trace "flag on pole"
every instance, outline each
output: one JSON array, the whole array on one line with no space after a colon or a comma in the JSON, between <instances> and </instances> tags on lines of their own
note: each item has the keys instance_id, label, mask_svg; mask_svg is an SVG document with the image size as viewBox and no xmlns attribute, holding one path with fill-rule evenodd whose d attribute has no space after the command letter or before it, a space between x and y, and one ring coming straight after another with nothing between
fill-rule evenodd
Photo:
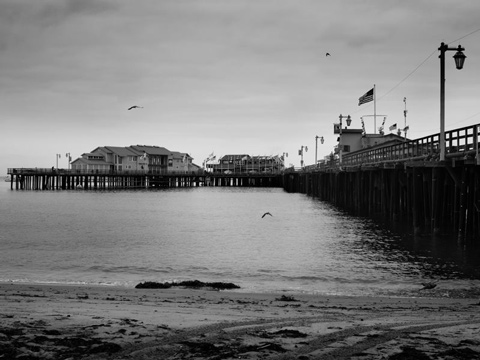
<instances>
[{"instance_id":1,"label":"flag on pole","mask_svg":"<svg viewBox=\"0 0 480 360\"><path fill-rule=\"evenodd\" d=\"M374 90L373 88L367 92L359 98L359 106L366 103L373 101L374 95Z\"/></svg>"},{"instance_id":2,"label":"flag on pole","mask_svg":"<svg viewBox=\"0 0 480 360\"><path fill-rule=\"evenodd\" d=\"M396 129L397 128L397 124L396 123L392 125L389 127L389 130L392 131Z\"/></svg>"}]
</instances>

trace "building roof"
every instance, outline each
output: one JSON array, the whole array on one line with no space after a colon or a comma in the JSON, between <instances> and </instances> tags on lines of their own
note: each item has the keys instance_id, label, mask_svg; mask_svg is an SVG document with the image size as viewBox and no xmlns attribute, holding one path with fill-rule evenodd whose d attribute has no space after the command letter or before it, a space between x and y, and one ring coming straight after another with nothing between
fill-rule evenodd
<instances>
[{"instance_id":1,"label":"building roof","mask_svg":"<svg viewBox=\"0 0 480 360\"><path fill-rule=\"evenodd\" d=\"M160 155L167 156L171 154L171 151L167 150L166 148L157 146L141 145L133 145L129 146L135 151L142 153L145 152L149 155Z\"/></svg>"},{"instance_id":2,"label":"building roof","mask_svg":"<svg viewBox=\"0 0 480 360\"><path fill-rule=\"evenodd\" d=\"M173 158L174 159L182 159L186 156L189 159L193 159L188 153L184 153L176 151L171 151L171 154L170 154Z\"/></svg>"},{"instance_id":3,"label":"building roof","mask_svg":"<svg viewBox=\"0 0 480 360\"><path fill-rule=\"evenodd\" d=\"M381 138L385 140L385 142L387 141L396 140L405 141L405 137L403 137L394 133L388 133L388 134L381 135L383 134L366 134L365 137L368 138ZM409 140L407 137L407 141Z\"/></svg>"},{"instance_id":4,"label":"building roof","mask_svg":"<svg viewBox=\"0 0 480 360\"><path fill-rule=\"evenodd\" d=\"M94 152L89 152L87 153L83 153L81 156L83 157L91 155L94 156L102 156L103 158L103 154L93 153Z\"/></svg>"},{"instance_id":5,"label":"building roof","mask_svg":"<svg viewBox=\"0 0 480 360\"><path fill-rule=\"evenodd\" d=\"M266 160L278 158L278 155L273 156L271 155L260 155L258 156L254 156L251 158L258 160Z\"/></svg>"},{"instance_id":6,"label":"building roof","mask_svg":"<svg viewBox=\"0 0 480 360\"><path fill-rule=\"evenodd\" d=\"M247 154L228 154L230 155L225 155L220 158L221 161L228 160L243 160L246 156L249 160L250 156Z\"/></svg>"},{"instance_id":7,"label":"building roof","mask_svg":"<svg viewBox=\"0 0 480 360\"><path fill-rule=\"evenodd\" d=\"M121 147L109 146L105 146L104 149L108 152L109 152L113 153L122 157L129 156L136 156L143 155L143 152L140 153L131 149L127 147Z\"/></svg>"},{"instance_id":8,"label":"building roof","mask_svg":"<svg viewBox=\"0 0 480 360\"><path fill-rule=\"evenodd\" d=\"M342 129L342 134L347 134L349 133L354 134L363 133L363 130L361 129L352 129L344 128L346 129Z\"/></svg>"},{"instance_id":9,"label":"building roof","mask_svg":"<svg viewBox=\"0 0 480 360\"><path fill-rule=\"evenodd\" d=\"M104 161L106 160L98 159L88 159L80 157L75 160L71 162L72 165L77 163L81 163L89 165L108 165L110 164Z\"/></svg>"}]
</instances>

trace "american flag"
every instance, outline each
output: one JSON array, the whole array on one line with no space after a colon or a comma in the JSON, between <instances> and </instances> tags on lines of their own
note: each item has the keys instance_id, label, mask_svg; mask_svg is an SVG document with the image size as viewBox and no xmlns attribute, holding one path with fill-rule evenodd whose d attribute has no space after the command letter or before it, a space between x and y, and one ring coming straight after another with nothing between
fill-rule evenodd
<instances>
[{"instance_id":1,"label":"american flag","mask_svg":"<svg viewBox=\"0 0 480 360\"><path fill-rule=\"evenodd\" d=\"M373 101L374 94L374 90L373 88L367 92L362 96L359 99L359 106L366 103Z\"/></svg>"}]
</instances>

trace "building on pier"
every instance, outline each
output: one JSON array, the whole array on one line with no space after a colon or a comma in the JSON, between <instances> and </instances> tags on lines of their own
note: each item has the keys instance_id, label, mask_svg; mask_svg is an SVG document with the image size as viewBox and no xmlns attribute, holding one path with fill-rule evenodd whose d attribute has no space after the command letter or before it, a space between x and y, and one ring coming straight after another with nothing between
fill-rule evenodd
<instances>
[{"instance_id":1,"label":"building on pier","mask_svg":"<svg viewBox=\"0 0 480 360\"><path fill-rule=\"evenodd\" d=\"M220 158L217 163L207 164L207 171L214 173L271 173L275 174L280 173L284 170L284 160L283 156L251 156L247 154L228 154L230 155L225 155Z\"/></svg>"},{"instance_id":2,"label":"building on pier","mask_svg":"<svg viewBox=\"0 0 480 360\"><path fill-rule=\"evenodd\" d=\"M364 134L363 129L350 129L344 128L340 135L339 130L335 129L333 134L339 134L338 143L333 152L337 155L341 149L344 155L354 152L366 149L366 148L390 146L408 141L406 138L393 133L385 134Z\"/></svg>"},{"instance_id":3,"label":"building on pier","mask_svg":"<svg viewBox=\"0 0 480 360\"><path fill-rule=\"evenodd\" d=\"M184 173L197 172L200 170L200 167L192 163L193 158L188 154L175 151L172 151L168 159L168 172Z\"/></svg>"},{"instance_id":4,"label":"building on pier","mask_svg":"<svg viewBox=\"0 0 480 360\"><path fill-rule=\"evenodd\" d=\"M181 172L188 173L201 171L201 168L193 163L193 159L189 154L175 151L171 151L163 147L143 145L133 145L128 147L104 146L98 147L90 152L83 154L71 163L73 171L80 172L120 173L125 171L136 172L144 172L150 174L165 174L173 172Z\"/></svg>"}]
</instances>

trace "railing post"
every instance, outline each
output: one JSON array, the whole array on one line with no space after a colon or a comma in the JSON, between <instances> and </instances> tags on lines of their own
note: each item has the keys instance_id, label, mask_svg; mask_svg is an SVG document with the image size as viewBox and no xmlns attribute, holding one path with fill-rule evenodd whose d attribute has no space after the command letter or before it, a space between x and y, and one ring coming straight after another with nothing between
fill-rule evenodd
<instances>
[{"instance_id":1,"label":"railing post","mask_svg":"<svg viewBox=\"0 0 480 360\"><path fill-rule=\"evenodd\" d=\"M478 125L474 125L474 129L473 138L475 153L476 165L480 165L479 143L479 132Z\"/></svg>"}]
</instances>

